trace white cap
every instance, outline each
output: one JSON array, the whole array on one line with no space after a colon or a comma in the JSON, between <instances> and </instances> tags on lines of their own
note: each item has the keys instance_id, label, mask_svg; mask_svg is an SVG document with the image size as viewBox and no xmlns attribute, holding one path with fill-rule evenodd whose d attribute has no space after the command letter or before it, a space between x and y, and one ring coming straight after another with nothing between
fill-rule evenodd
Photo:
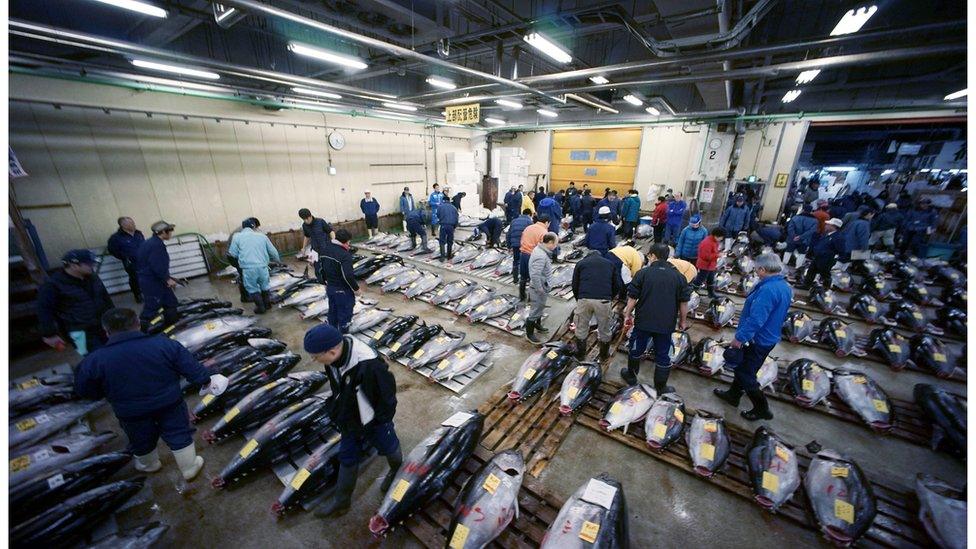
<instances>
[{"instance_id":1,"label":"white cap","mask_svg":"<svg viewBox=\"0 0 976 549\"><path fill-rule=\"evenodd\" d=\"M610 214L610 208L607 206L601 206L598 211L598 215L609 214Z\"/></svg>"},{"instance_id":2,"label":"white cap","mask_svg":"<svg viewBox=\"0 0 976 549\"><path fill-rule=\"evenodd\" d=\"M836 218L832 218L827 221L826 220L826 224L832 225L840 229L843 225L843 221L840 219Z\"/></svg>"},{"instance_id":3,"label":"white cap","mask_svg":"<svg viewBox=\"0 0 976 549\"><path fill-rule=\"evenodd\" d=\"M371 189L368 189L368 188L364 190L364 194L369 193L371 194Z\"/></svg>"}]
</instances>

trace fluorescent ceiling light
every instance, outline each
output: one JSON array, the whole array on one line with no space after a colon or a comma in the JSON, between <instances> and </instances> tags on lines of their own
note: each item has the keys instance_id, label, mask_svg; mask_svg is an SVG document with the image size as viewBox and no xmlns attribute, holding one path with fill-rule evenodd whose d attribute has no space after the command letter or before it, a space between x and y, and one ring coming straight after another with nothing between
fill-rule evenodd
<instances>
[{"instance_id":1,"label":"fluorescent ceiling light","mask_svg":"<svg viewBox=\"0 0 976 549\"><path fill-rule=\"evenodd\" d=\"M953 93L949 94L944 97L944 100L949 101L964 97L968 95L968 88L966 88Z\"/></svg>"},{"instance_id":2,"label":"fluorescent ceiling light","mask_svg":"<svg viewBox=\"0 0 976 549\"><path fill-rule=\"evenodd\" d=\"M595 84L601 85L609 83L609 80L603 76L594 76L589 78L589 80Z\"/></svg>"},{"instance_id":3,"label":"fluorescent ceiling light","mask_svg":"<svg viewBox=\"0 0 976 549\"><path fill-rule=\"evenodd\" d=\"M796 80L797 85L808 83L815 79L821 72L820 68L815 70L809 70L801 72L798 76Z\"/></svg>"},{"instance_id":4,"label":"fluorescent ceiling light","mask_svg":"<svg viewBox=\"0 0 976 549\"><path fill-rule=\"evenodd\" d=\"M500 105L514 109L522 109L522 104L518 102L505 99L499 99L495 100L496 104Z\"/></svg>"},{"instance_id":5,"label":"fluorescent ceiling light","mask_svg":"<svg viewBox=\"0 0 976 549\"><path fill-rule=\"evenodd\" d=\"M152 16L162 18L167 17L167 12L163 9L153 5L134 0L95 0L101 3L110 5Z\"/></svg>"},{"instance_id":6,"label":"fluorescent ceiling light","mask_svg":"<svg viewBox=\"0 0 976 549\"><path fill-rule=\"evenodd\" d=\"M219 74L213 72L197 69L161 63L139 59L134 59L130 62L136 66L147 69L179 74L212 80L216 80L220 78Z\"/></svg>"},{"instance_id":7,"label":"fluorescent ceiling light","mask_svg":"<svg viewBox=\"0 0 976 549\"><path fill-rule=\"evenodd\" d=\"M338 94L309 88L299 87L292 87L292 91L298 93L302 94L328 98L333 99L340 99L343 97Z\"/></svg>"},{"instance_id":8,"label":"fluorescent ceiling light","mask_svg":"<svg viewBox=\"0 0 976 549\"><path fill-rule=\"evenodd\" d=\"M327 103L318 101L301 99L293 98L286 98L285 101L292 103L324 107L330 107L337 108L341 106L331 103Z\"/></svg>"},{"instance_id":9,"label":"fluorescent ceiling light","mask_svg":"<svg viewBox=\"0 0 976 549\"><path fill-rule=\"evenodd\" d=\"M191 89L224 93L234 92L233 90L223 87L197 83L169 79L145 75L110 72L105 72L106 75L144 82L179 88Z\"/></svg>"},{"instance_id":10,"label":"fluorescent ceiling light","mask_svg":"<svg viewBox=\"0 0 976 549\"><path fill-rule=\"evenodd\" d=\"M558 116L558 114L554 111L542 108L536 110L541 115L552 118L554 118Z\"/></svg>"},{"instance_id":11,"label":"fluorescent ceiling light","mask_svg":"<svg viewBox=\"0 0 976 549\"><path fill-rule=\"evenodd\" d=\"M409 112L417 111L417 107L415 106L400 103L392 102L384 102L383 105L388 108L405 111L411 111Z\"/></svg>"},{"instance_id":12,"label":"fluorescent ceiling light","mask_svg":"<svg viewBox=\"0 0 976 549\"><path fill-rule=\"evenodd\" d=\"M877 10L877 6L871 4L871 6L854 9L847 11L831 32L830 35L834 36L850 34L858 32Z\"/></svg>"},{"instance_id":13,"label":"fluorescent ceiling light","mask_svg":"<svg viewBox=\"0 0 976 549\"><path fill-rule=\"evenodd\" d=\"M796 89L788 91L783 97L782 100L783 103L789 103L793 101L801 94L801 90Z\"/></svg>"},{"instance_id":14,"label":"fluorescent ceiling light","mask_svg":"<svg viewBox=\"0 0 976 549\"><path fill-rule=\"evenodd\" d=\"M456 89L456 84L450 81L433 76L426 78L426 82L431 85L439 88L451 90Z\"/></svg>"},{"instance_id":15,"label":"fluorescent ceiling light","mask_svg":"<svg viewBox=\"0 0 976 549\"><path fill-rule=\"evenodd\" d=\"M573 59L570 54L541 34L537 33L532 33L527 35L523 38L525 42L537 49L554 60L563 64L568 63Z\"/></svg>"},{"instance_id":16,"label":"fluorescent ceiling light","mask_svg":"<svg viewBox=\"0 0 976 549\"><path fill-rule=\"evenodd\" d=\"M381 118L402 121L415 122L415 120L407 116L394 113L388 113L381 111L372 111L374 117L375 116Z\"/></svg>"},{"instance_id":17,"label":"fluorescent ceiling light","mask_svg":"<svg viewBox=\"0 0 976 549\"><path fill-rule=\"evenodd\" d=\"M506 121L501 119L491 117L487 117L483 119L485 120L484 121L490 124L501 125L506 124Z\"/></svg>"},{"instance_id":18,"label":"fluorescent ceiling light","mask_svg":"<svg viewBox=\"0 0 976 549\"><path fill-rule=\"evenodd\" d=\"M604 110L611 113L615 114L619 114L619 111L611 107L590 100L582 96L570 93L568 93L564 96L568 99L571 99L595 108L600 110Z\"/></svg>"},{"instance_id":19,"label":"fluorescent ceiling light","mask_svg":"<svg viewBox=\"0 0 976 549\"><path fill-rule=\"evenodd\" d=\"M288 43L288 49L297 54L317 59L331 63L355 69L365 69L369 65L357 58L336 53L318 48L295 42Z\"/></svg>"},{"instance_id":20,"label":"fluorescent ceiling light","mask_svg":"<svg viewBox=\"0 0 976 549\"><path fill-rule=\"evenodd\" d=\"M628 94L623 97L624 100L634 106L639 106L643 105L643 101L639 98L632 94Z\"/></svg>"},{"instance_id":21,"label":"fluorescent ceiling light","mask_svg":"<svg viewBox=\"0 0 976 549\"><path fill-rule=\"evenodd\" d=\"M658 116L660 115L660 111L656 108L652 106L645 109L645 111L654 116Z\"/></svg>"},{"instance_id":22,"label":"fluorescent ceiling light","mask_svg":"<svg viewBox=\"0 0 976 549\"><path fill-rule=\"evenodd\" d=\"M829 166L824 168L824 170L829 171L842 172L846 172L857 171L858 167L848 166Z\"/></svg>"}]
</instances>

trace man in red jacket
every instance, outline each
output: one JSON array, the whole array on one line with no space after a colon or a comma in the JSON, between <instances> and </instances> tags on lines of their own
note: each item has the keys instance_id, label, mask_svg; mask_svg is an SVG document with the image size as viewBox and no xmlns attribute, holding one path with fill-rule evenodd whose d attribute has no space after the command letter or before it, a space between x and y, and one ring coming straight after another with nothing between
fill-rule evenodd
<instances>
[{"instance_id":1,"label":"man in red jacket","mask_svg":"<svg viewBox=\"0 0 976 549\"><path fill-rule=\"evenodd\" d=\"M663 240L663 235L667 220L667 203L665 197L659 196L652 215L652 222L654 238L654 243L659 243Z\"/></svg>"},{"instance_id":2,"label":"man in red jacket","mask_svg":"<svg viewBox=\"0 0 976 549\"><path fill-rule=\"evenodd\" d=\"M716 227L711 232L699 245L696 266L699 271L697 277L692 283L696 290L700 288L703 283L707 285L708 295L711 299L716 297L714 287L717 262L720 255L721 243L725 236L725 230L720 227Z\"/></svg>"}]
</instances>

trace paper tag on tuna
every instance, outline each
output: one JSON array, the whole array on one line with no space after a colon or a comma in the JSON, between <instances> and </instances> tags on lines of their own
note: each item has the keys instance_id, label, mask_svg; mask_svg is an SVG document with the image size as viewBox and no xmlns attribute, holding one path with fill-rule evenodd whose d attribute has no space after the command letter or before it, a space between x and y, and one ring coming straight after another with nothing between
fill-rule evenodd
<instances>
[{"instance_id":1,"label":"paper tag on tuna","mask_svg":"<svg viewBox=\"0 0 976 549\"><path fill-rule=\"evenodd\" d=\"M391 350L395 352L396 351L401 347L401 343L400 342L396 342L391 346Z\"/></svg>"},{"instance_id":2,"label":"paper tag on tuna","mask_svg":"<svg viewBox=\"0 0 976 549\"><path fill-rule=\"evenodd\" d=\"M443 426L458 427L463 424L472 417L472 414L465 412L457 412L442 423Z\"/></svg>"},{"instance_id":3,"label":"paper tag on tuna","mask_svg":"<svg viewBox=\"0 0 976 549\"><path fill-rule=\"evenodd\" d=\"M768 471L763 471L762 476L762 488L771 492L778 493L779 483L779 479L777 475Z\"/></svg>"},{"instance_id":4,"label":"paper tag on tuna","mask_svg":"<svg viewBox=\"0 0 976 549\"><path fill-rule=\"evenodd\" d=\"M652 433L654 437L658 439L662 439L666 434L667 429L665 424L659 422L654 425Z\"/></svg>"},{"instance_id":5,"label":"paper tag on tuna","mask_svg":"<svg viewBox=\"0 0 976 549\"><path fill-rule=\"evenodd\" d=\"M155 324L163 320L164 316L163 315L159 315L155 317L150 321L151 324Z\"/></svg>"},{"instance_id":6,"label":"paper tag on tuna","mask_svg":"<svg viewBox=\"0 0 976 549\"><path fill-rule=\"evenodd\" d=\"M410 483L404 479L400 479L390 496L394 501L399 502L401 501L406 492L410 488Z\"/></svg>"},{"instance_id":7,"label":"paper tag on tuna","mask_svg":"<svg viewBox=\"0 0 976 549\"><path fill-rule=\"evenodd\" d=\"M436 369L438 370L442 370L448 367L450 363L448 359L442 359L438 364Z\"/></svg>"},{"instance_id":8,"label":"paper tag on tuna","mask_svg":"<svg viewBox=\"0 0 976 549\"><path fill-rule=\"evenodd\" d=\"M571 399L575 399L579 393L579 388L574 386L572 386L567 389L567 397Z\"/></svg>"},{"instance_id":9,"label":"paper tag on tuna","mask_svg":"<svg viewBox=\"0 0 976 549\"><path fill-rule=\"evenodd\" d=\"M469 528L462 524L458 523L455 528L454 533L450 541L449 546L450 549L463 549L469 534Z\"/></svg>"},{"instance_id":10,"label":"paper tag on tuna","mask_svg":"<svg viewBox=\"0 0 976 549\"><path fill-rule=\"evenodd\" d=\"M684 416L683 412L679 409L675 409L674 413L674 417L680 422L683 422Z\"/></svg>"},{"instance_id":11,"label":"paper tag on tuna","mask_svg":"<svg viewBox=\"0 0 976 549\"><path fill-rule=\"evenodd\" d=\"M872 402L874 407L878 412L883 413L888 413L889 409L887 404L884 400L873 399Z\"/></svg>"},{"instance_id":12,"label":"paper tag on tuna","mask_svg":"<svg viewBox=\"0 0 976 549\"><path fill-rule=\"evenodd\" d=\"M384 333L384 331L382 330L377 330L374 334L373 339L376 340L380 339Z\"/></svg>"},{"instance_id":13,"label":"paper tag on tuna","mask_svg":"<svg viewBox=\"0 0 976 549\"><path fill-rule=\"evenodd\" d=\"M24 390L40 385L40 381L36 378L33 378L29 380L18 384L18 389Z\"/></svg>"},{"instance_id":14,"label":"paper tag on tuna","mask_svg":"<svg viewBox=\"0 0 976 549\"><path fill-rule=\"evenodd\" d=\"M712 421L706 421L703 426L704 431L713 433L717 431L717 423Z\"/></svg>"},{"instance_id":15,"label":"paper tag on tuna","mask_svg":"<svg viewBox=\"0 0 976 549\"><path fill-rule=\"evenodd\" d=\"M882 282L877 282L876 281L875 286L877 289L883 289L884 287L884 283Z\"/></svg>"},{"instance_id":16,"label":"paper tag on tuna","mask_svg":"<svg viewBox=\"0 0 976 549\"><path fill-rule=\"evenodd\" d=\"M899 345L893 344L889 344L888 347L889 351L893 353L899 353L901 352L901 348Z\"/></svg>"},{"instance_id":17,"label":"paper tag on tuna","mask_svg":"<svg viewBox=\"0 0 976 549\"><path fill-rule=\"evenodd\" d=\"M877 307L873 305L869 305L867 308L869 312L873 313L877 312Z\"/></svg>"},{"instance_id":18,"label":"paper tag on tuna","mask_svg":"<svg viewBox=\"0 0 976 549\"><path fill-rule=\"evenodd\" d=\"M534 376L536 374L536 370L532 368L528 368L523 375L523 378L527 380L531 380Z\"/></svg>"},{"instance_id":19,"label":"paper tag on tuna","mask_svg":"<svg viewBox=\"0 0 976 549\"><path fill-rule=\"evenodd\" d=\"M47 479L47 483L50 489L56 488L64 484L65 480L63 474L57 474Z\"/></svg>"},{"instance_id":20,"label":"paper tag on tuna","mask_svg":"<svg viewBox=\"0 0 976 549\"><path fill-rule=\"evenodd\" d=\"M163 330L163 333L167 334L171 332L175 329L175 325L171 325Z\"/></svg>"},{"instance_id":21,"label":"paper tag on tuna","mask_svg":"<svg viewBox=\"0 0 976 549\"><path fill-rule=\"evenodd\" d=\"M20 432L26 431L32 429L38 425L37 421L33 418L27 418L16 423L16 427Z\"/></svg>"},{"instance_id":22,"label":"paper tag on tuna","mask_svg":"<svg viewBox=\"0 0 976 549\"><path fill-rule=\"evenodd\" d=\"M947 359L945 354L941 353L934 353L933 355L933 359L938 362L947 362Z\"/></svg>"},{"instance_id":23,"label":"paper tag on tuna","mask_svg":"<svg viewBox=\"0 0 976 549\"><path fill-rule=\"evenodd\" d=\"M235 406L224 415L223 420L225 423L230 421L240 413L239 408Z\"/></svg>"},{"instance_id":24,"label":"paper tag on tuna","mask_svg":"<svg viewBox=\"0 0 976 549\"><path fill-rule=\"evenodd\" d=\"M603 507L609 510L611 508L617 488L595 478L591 478L588 483L583 495L581 499Z\"/></svg>"},{"instance_id":25,"label":"paper tag on tuna","mask_svg":"<svg viewBox=\"0 0 976 549\"><path fill-rule=\"evenodd\" d=\"M294 490L299 490L303 484L308 478L310 476L310 472L304 468L299 468L293 476L291 480L290 485Z\"/></svg>"},{"instance_id":26,"label":"paper tag on tuna","mask_svg":"<svg viewBox=\"0 0 976 549\"><path fill-rule=\"evenodd\" d=\"M790 458L790 455L788 450L782 447L777 445L775 448L775 455L785 462L788 462Z\"/></svg>"},{"instance_id":27,"label":"paper tag on tuna","mask_svg":"<svg viewBox=\"0 0 976 549\"><path fill-rule=\"evenodd\" d=\"M257 448L259 443L256 439L250 439L245 445L239 452L240 457L245 459Z\"/></svg>"},{"instance_id":28,"label":"paper tag on tuna","mask_svg":"<svg viewBox=\"0 0 976 549\"><path fill-rule=\"evenodd\" d=\"M205 328L209 331L213 331L217 328L217 324L214 322L210 322L205 324Z\"/></svg>"},{"instance_id":29,"label":"paper tag on tuna","mask_svg":"<svg viewBox=\"0 0 976 549\"><path fill-rule=\"evenodd\" d=\"M414 353L413 358L418 358L422 357L425 351L423 350L425 349L419 349Z\"/></svg>"},{"instance_id":30,"label":"paper tag on tuna","mask_svg":"<svg viewBox=\"0 0 976 549\"><path fill-rule=\"evenodd\" d=\"M633 393L630 398L634 403L638 403L646 399L647 399L647 395L643 391L639 390Z\"/></svg>"},{"instance_id":31,"label":"paper tag on tuna","mask_svg":"<svg viewBox=\"0 0 976 549\"><path fill-rule=\"evenodd\" d=\"M585 374L587 370L586 367L581 366L576 368L576 373L581 375Z\"/></svg>"},{"instance_id":32,"label":"paper tag on tuna","mask_svg":"<svg viewBox=\"0 0 976 549\"><path fill-rule=\"evenodd\" d=\"M555 359L558 357L558 353L554 352L556 351L551 351L546 355L550 360Z\"/></svg>"},{"instance_id":33,"label":"paper tag on tuna","mask_svg":"<svg viewBox=\"0 0 976 549\"><path fill-rule=\"evenodd\" d=\"M13 473L18 472L30 466L31 460L31 455L24 455L10 460L10 472Z\"/></svg>"},{"instance_id":34,"label":"paper tag on tuna","mask_svg":"<svg viewBox=\"0 0 976 549\"><path fill-rule=\"evenodd\" d=\"M919 312L914 312L913 315L913 317L920 320L924 318L924 316Z\"/></svg>"},{"instance_id":35,"label":"paper tag on tuna","mask_svg":"<svg viewBox=\"0 0 976 549\"><path fill-rule=\"evenodd\" d=\"M439 296L444 294L445 292L445 290L441 289L443 290L440 290L435 294Z\"/></svg>"},{"instance_id":36,"label":"paper tag on tuna","mask_svg":"<svg viewBox=\"0 0 976 549\"><path fill-rule=\"evenodd\" d=\"M707 362L711 361L712 358L712 354L710 353L703 353L702 358L703 362Z\"/></svg>"},{"instance_id":37,"label":"paper tag on tuna","mask_svg":"<svg viewBox=\"0 0 976 549\"><path fill-rule=\"evenodd\" d=\"M925 288L920 288L919 287L918 292L920 295L924 295L928 294L927 289Z\"/></svg>"},{"instance_id":38,"label":"paper tag on tuna","mask_svg":"<svg viewBox=\"0 0 976 549\"><path fill-rule=\"evenodd\" d=\"M846 331L844 330L835 330L835 334L837 338L841 338L842 339L847 337Z\"/></svg>"},{"instance_id":39,"label":"paper tag on tuna","mask_svg":"<svg viewBox=\"0 0 976 549\"><path fill-rule=\"evenodd\" d=\"M216 397L217 396L210 394L206 394L201 400L201 402L205 405L207 405L211 403Z\"/></svg>"},{"instance_id":40,"label":"paper tag on tuna","mask_svg":"<svg viewBox=\"0 0 976 549\"><path fill-rule=\"evenodd\" d=\"M859 384L865 384L868 382L867 381L866 377L862 376L854 376L853 381L854 383Z\"/></svg>"},{"instance_id":41,"label":"paper tag on tuna","mask_svg":"<svg viewBox=\"0 0 976 549\"><path fill-rule=\"evenodd\" d=\"M579 538L589 543L594 544L601 525L588 521L584 521L579 534Z\"/></svg>"},{"instance_id":42,"label":"paper tag on tuna","mask_svg":"<svg viewBox=\"0 0 976 549\"><path fill-rule=\"evenodd\" d=\"M804 324L804 321L802 320L795 320L794 323L794 327L797 328L802 328Z\"/></svg>"},{"instance_id":43,"label":"paper tag on tuna","mask_svg":"<svg viewBox=\"0 0 976 549\"><path fill-rule=\"evenodd\" d=\"M480 305L475 308L476 313L477 312L480 312L484 310L485 308L485 306L484 305Z\"/></svg>"},{"instance_id":44,"label":"paper tag on tuna","mask_svg":"<svg viewBox=\"0 0 976 549\"><path fill-rule=\"evenodd\" d=\"M622 411L623 407L621 403L620 402L616 402L611 405L611 406L609 410L609 414L614 414L614 415L618 414Z\"/></svg>"},{"instance_id":45,"label":"paper tag on tuna","mask_svg":"<svg viewBox=\"0 0 976 549\"><path fill-rule=\"evenodd\" d=\"M724 312L725 308L725 306L723 305L717 306L717 311L721 313L722 312Z\"/></svg>"},{"instance_id":46,"label":"paper tag on tuna","mask_svg":"<svg viewBox=\"0 0 976 549\"><path fill-rule=\"evenodd\" d=\"M520 314L519 313L515 313L511 318L512 321L515 321L519 319L520 318Z\"/></svg>"},{"instance_id":47,"label":"paper tag on tuna","mask_svg":"<svg viewBox=\"0 0 976 549\"><path fill-rule=\"evenodd\" d=\"M491 494L494 494L500 484L501 481L502 480L493 474L489 474L482 486L485 490Z\"/></svg>"},{"instance_id":48,"label":"paper tag on tuna","mask_svg":"<svg viewBox=\"0 0 976 549\"><path fill-rule=\"evenodd\" d=\"M711 462L714 458L715 450L715 446L711 444L706 443L702 443L699 448L700 453L702 458Z\"/></svg>"},{"instance_id":49,"label":"paper tag on tuna","mask_svg":"<svg viewBox=\"0 0 976 549\"><path fill-rule=\"evenodd\" d=\"M811 380L806 379L802 380L802 389L804 392L813 391L815 388L815 383Z\"/></svg>"},{"instance_id":50,"label":"paper tag on tuna","mask_svg":"<svg viewBox=\"0 0 976 549\"><path fill-rule=\"evenodd\" d=\"M457 358L461 359L465 358L466 354L463 350L460 350L454 353L454 354Z\"/></svg>"},{"instance_id":51,"label":"paper tag on tuna","mask_svg":"<svg viewBox=\"0 0 976 549\"><path fill-rule=\"evenodd\" d=\"M278 290L277 291L277 295L283 295L285 292L287 288L282 288Z\"/></svg>"},{"instance_id":52,"label":"paper tag on tuna","mask_svg":"<svg viewBox=\"0 0 976 549\"><path fill-rule=\"evenodd\" d=\"M846 467L840 466L842 467L831 467L831 476L837 478L847 478L850 470Z\"/></svg>"},{"instance_id":53,"label":"paper tag on tuna","mask_svg":"<svg viewBox=\"0 0 976 549\"><path fill-rule=\"evenodd\" d=\"M840 499L835 499L834 508L834 512L836 517L850 524L854 524L854 507L849 503Z\"/></svg>"}]
</instances>

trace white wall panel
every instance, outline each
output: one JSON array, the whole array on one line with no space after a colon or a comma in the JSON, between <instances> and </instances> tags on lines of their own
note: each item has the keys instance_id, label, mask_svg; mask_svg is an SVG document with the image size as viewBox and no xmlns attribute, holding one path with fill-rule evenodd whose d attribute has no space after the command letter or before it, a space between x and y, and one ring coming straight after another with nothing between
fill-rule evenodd
<instances>
[{"instance_id":1,"label":"white wall panel","mask_svg":"<svg viewBox=\"0 0 976 549\"><path fill-rule=\"evenodd\" d=\"M243 172L243 165L233 123L210 120L203 120L203 128L210 153L221 199L223 214L227 222L226 228L216 233L228 234L236 227L231 223L235 220L241 220L253 214L250 198L247 192Z\"/></svg>"},{"instance_id":2,"label":"white wall panel","mask_svg":"<svg viewBox=\"0 0 976 549\"><path fill-rule=\"evenodd\" d=\"M159 117L151 118L133 113L129 115L133 125L146 167L149 181L152 187L152 193L157 203L161 218L177 226L177 232L195 231L197 227L196 216L191 203L193 198L187 188L185 179L176 149L172 131L168 117Z\"/></svg>"},{"instance_id":3,"label":"white wall panel","mask_svg":"<svg viewBox=\"0 0 976 549\"><path fill-rule=\"evenodd\" d=\"M204 131L204 122L199 119L190 119L186 120L173 118L170 121L178 157L185 181L193 197L189 204L192 209L197 231L206 234L217 233L241 221L236 219L228 219L224 210L219 185L210 151L209 144Z\"/></svg>"},{"instance_id":4,"label":"white wall panel","mask_svg":"<svg viewBox=\"0 0 976 549\"><path fill-rule=\"evenodd\" d=\"M645 126L642 138L639 160L635 176L635 185L640 193L643 209L651 208L661 190L669 188L678 191L685 188L686 181L697 178L706 126L699 126L700 133L688 133L679 125L664 125L660 126Z\"/></svg>"}]
</instances>

